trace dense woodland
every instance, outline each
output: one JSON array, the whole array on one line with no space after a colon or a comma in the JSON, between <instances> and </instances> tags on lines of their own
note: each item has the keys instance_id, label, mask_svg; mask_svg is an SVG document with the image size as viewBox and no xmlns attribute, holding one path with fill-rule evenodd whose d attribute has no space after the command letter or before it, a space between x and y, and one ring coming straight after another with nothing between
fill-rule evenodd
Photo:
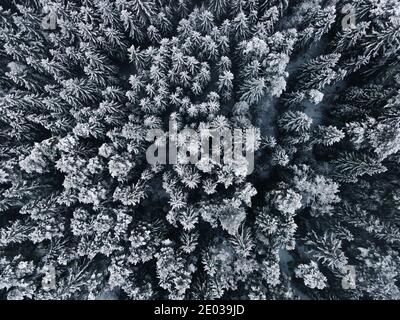
<instances>
[{"instance_id":1,"label":"dense woodland","mask_svg":"<svg viewBox=\"0 0 400 320\"><path fill-rule=\"evenodd\" d=\"M400 0L352 0L348 11L343 0L2 0L0 10L0 299L399 299L400 246ZM178 128L238 128L254 130L255 169L249 176L240 161L221 163L202 161L196 164L149 165L144 154L151 143L145 134L150 129L168 130L169 119L176 120ZM344 288L350 265L355 268L355 287ZM55 286L47 287L43 285L51 267L55 269ZM184 136L177 143L185 144Z\"/></svg>"}]
</instances>

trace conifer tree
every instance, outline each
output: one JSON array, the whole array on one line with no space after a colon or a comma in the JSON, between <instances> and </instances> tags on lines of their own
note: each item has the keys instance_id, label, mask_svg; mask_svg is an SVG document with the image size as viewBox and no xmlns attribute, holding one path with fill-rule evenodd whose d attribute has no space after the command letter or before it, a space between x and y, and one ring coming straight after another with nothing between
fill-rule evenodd
<instances>
[{"instance_id":1,"label":"conifer tree","mask_svg":"<svg viewBox=\"0 0 400 320\"><path fill-rule=\"evenodd\" d=\"M345 26L344 1L168 0L102 0L98 1L6 0L0 4L0 240L0 299L309 299L399 299L399 265L400 152L399 1L384 1L358 0L353 3L355 25ZM230 129L242 132L242 141L233 141L243 154L225 158ZM202 138L217 157L198 157L206 150L197 138ZM352 280L351 269L356 271L356 289L347 289L340 284ZM157 147L158 161L149 161L147 152ZM223 136L220 142L213 141L215 132Z\"/></svg>"}]
</instances>

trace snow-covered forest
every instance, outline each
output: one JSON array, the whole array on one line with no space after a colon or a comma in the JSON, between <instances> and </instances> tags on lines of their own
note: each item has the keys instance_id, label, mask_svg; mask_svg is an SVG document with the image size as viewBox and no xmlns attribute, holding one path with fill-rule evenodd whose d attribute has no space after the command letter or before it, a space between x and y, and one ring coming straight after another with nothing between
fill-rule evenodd
<instances>
[{"instance_id":1,"label":"snow-covered forest","mask_svg":"<svg viewBox=\"0 0 400 320\"><path fill-rule=\"evenodd\" d=\"M0 299L400 299L400 0L9 0L0 0ZM145 152L152 143L145 133L156 128L167 132L170 118L177 122L177 129L236 128L254 131L254 171L248 176L241 161L150 165ZM186 144L185 137L178 136L178 144Z\"/></svg>"}]
</instances>

